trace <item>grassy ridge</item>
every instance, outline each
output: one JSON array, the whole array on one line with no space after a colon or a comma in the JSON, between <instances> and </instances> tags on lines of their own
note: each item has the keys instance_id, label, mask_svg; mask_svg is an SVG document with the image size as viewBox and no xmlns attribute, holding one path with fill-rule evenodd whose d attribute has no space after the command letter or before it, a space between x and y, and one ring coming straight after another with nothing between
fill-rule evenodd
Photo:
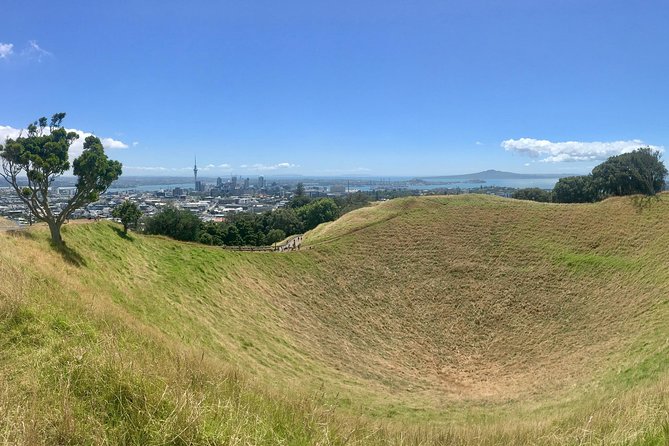
<instances>
[{"instance_id":1,"label":"grassy ridge","mask_svg":"<svg viewBox=\"0 0 669 446\"><path fill-rule=\"evenodd\" d=\"M63 232L70 251L58 254L49 249L45 232L34 230L23 236L0 234L0 275L7 285L0 289L0 436L0 444L281 444L510 444L661 444L669 438L669 299L669 196L644 207L626 198L589 205L546 205L478 196L399 199L356 211L309 233L301 252L286 254L233 252L138 235L126 238L111 224L70 225Z\"/></svg>"}]
</instances>

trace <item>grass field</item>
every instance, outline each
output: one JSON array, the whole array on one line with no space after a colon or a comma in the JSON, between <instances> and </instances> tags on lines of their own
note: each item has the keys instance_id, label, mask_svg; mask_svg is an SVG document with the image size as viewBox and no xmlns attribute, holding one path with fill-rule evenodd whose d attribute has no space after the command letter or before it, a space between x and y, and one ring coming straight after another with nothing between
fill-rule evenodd
<instances>
[{"instance_id":1,"label":"grass field","mask_svg":"<svg viewBox=\"0 0 669 446\"><path fill-rule=\"evenodd\" d=\"M124 237L117 226L105 222L64 227L67 252L50 249L44 228L0 237L0 444L473 444L669 444L669 195L649 201L620 198L589 205L542 204L475 195L397 199L355 211L306 235L301 251L287 254L236 252L134 234Z\"/></svg>"}]
</instances>

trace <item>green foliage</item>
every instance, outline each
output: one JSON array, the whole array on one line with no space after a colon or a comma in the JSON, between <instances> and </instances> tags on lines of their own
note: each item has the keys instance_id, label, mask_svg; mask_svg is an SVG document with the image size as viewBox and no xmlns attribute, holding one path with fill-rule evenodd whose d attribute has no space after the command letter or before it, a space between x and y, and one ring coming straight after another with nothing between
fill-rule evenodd
<instances>
[{"instance_id":1,"label":"green foliage","mask_svg":"<svg viewBox=\"0 0 669 446\"><path fill-rule=\"evenodd\" d=\"M661 160L659 151L655 151L647 146L626 154L610 157L606 161L595 167L590 175L584 176L561 178L555 186L553 192L553 200L562 203L583 203L597 201L609 195L629 195L640 194L651 196L661 191L664 187L668 171Z\"/></svg>"},{"instance_id":2,"label":"green foliage","mask_svg":"<svg viewBox=\"0 0 669 446\"><path fill-rule=\"evenodd\" d=\"M553 190L553 201L560 203L585 203L599 201L600 195L591 175L584 176L577 176L560 178Z\"/></svg>"},{"instance_id":3,"label":"green foliage","mask_svg":"<svg viewBox=\"0 0 669 446\"><path fill-rule=\"evenodd\" d=\"M304 225L304 230L310 230L322 223L335 220L339 217L340 211L334 200L328 198L324 199L320 199L298 209L297 213Z\"/></svg>"},{"instance_id":4,"label":"green foliage","mask_svg":"<svg viewBox=\"0 0 669 446\"><path fill-rule=\"evenodd\" d=\"M57 245L62 245L60 230L63 223L73 211L94 201L122 174L122 163L108 159L98 137L90 136L85 139L83 153L72 162L73 174L77 177L76 192L57 215L50 209L48 192L54 181L70 169L68 153L70 145L79 137L75 132L67 132L62 125L66 113L53 114L47 129L47 118L43 117L28 125L26 136L21 135L15 139L7 139L4 146L0 144L0 159L2 159L2 170L0 174L13 188L18 196L36 217L49 225L53 242ZM26 175L28 187L19 186L19 178L22 174Z\"/></svg>"},{"instance_id":5,"label":"green foliage","mask_svg":"<svg viewBox=\"0 0 669 446\"><path fill-rule=\"evenodd\" d=\"M199 242L204 244L211 245L223 245L226 234L222 225L215 222L202 222L200 228L198 239Z\"/></svg>"},{"instance_id":6,"label":"green foliage","mask_svg":"<svg viewBox=\"0 0 669 446\"><path fill-rule=\"evenodd\" d=\"M310 203L311 202L311 198L307 196L303 195L296 195L289 201L288 206L289 207L293 209L297 209L306 205Z\"/></svg>"},{"instance_id":7,"label":"green foliage","mask_svg":"<svg viewBox=\"0 0 669 446\"><path fill-rule=\"evenodd\" d=\"M198 217L186 210L180 210L170 206L153 216L146 218L144 224L144 230L147 234L164 235L168 236L177 240L188 241L197 241L201 223Z\"/></svg>"},{"instance_id":8,"label":"green foliage","mask_svg":"<svg viewBox=\"0 0 669 446\"><path fill-rule=\"evenodd\" d=\"M551 202L551 192L538 188L524 188L514 191L511 198L517 199L534 201L541 202Z\"/></svg>"},{"instance_id":9,"label":"green foliage","mask_svg":"<svg viewBox=\"0 0 669 446\"><path fill-rule=\"evenodd\" d=\"M647 147L632 152L611 157L606 161L593 169L592 176L598 187L604 194L613 195L631 195L635 194L654 195L662 190L665 184L665 178L668 172L666 168L660 159L660 152Z\"/></svg>"},{"instance_id":10,"label":"green foliage","mask_svg":"<svg viewBox=\"0 0 669 446\"><path fill-rule=\"evenodd\" d=\"M275 229L282 230L286 235L297 234L303 231L303 226L295 210L291 208L285 208L283 209L279 209L265 214L264 225L268 230Z\"/></svg>"},{"instance_id":11,"label":"green foliage","mask_svg":"<svg viewBox=\"0 0 669 446\"><path fill-rule=\"evenodd\" d=\"M267 234L265 238L265 242L268 244L273 244L278 242L286 238L286 234L283 230L279 229L271 229Z\"/></svg>"},{"instance_id":12,"label":"green foliage","mask_svg":"<svg viewBox=\"0 0 669 446\"><path fill-rule=\"evenodd\" d=\"M112 216L116 218L120 219L124 229L124 233L127 233L128 228L136 228L138 222L142 214L141 210L139 208L136 203L126 200L121 204L115 207L112 212Z\"/></svg>"},{"instance_id":13,"label":"green foliage","mask_svg":"<svg viewBox=\"0 0 669 446\"><path fill-rule=\"evenodd\" d=\"M305 189L303 183L299 182L298 183L296 187L295 195L296 197L300 197L305 196Z\"/></svg>"},{"instance_id":14,"label":"green foliage","mask_svg":"<svg viewBox=\"0 0 669 446\"><path fill-rule=\"evenodd\" d=\"M296 209L306 205L311 202L311 198L306 195L304 185L300 181L297 185L293 198L289 201L288 206L289 208Z\"/></svg>"}]
</instances>

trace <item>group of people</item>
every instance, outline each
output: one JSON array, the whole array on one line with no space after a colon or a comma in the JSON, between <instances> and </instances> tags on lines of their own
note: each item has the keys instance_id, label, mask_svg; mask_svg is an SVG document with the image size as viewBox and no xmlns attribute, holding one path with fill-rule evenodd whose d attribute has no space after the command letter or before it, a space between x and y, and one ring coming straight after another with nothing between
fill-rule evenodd
<instances>
[{"instance_id":1,"label":"group of people","mask_svg":"<svg viewBox=\"0 0 669 446\"><path fill-rule=\"evenodd\" d=\"M294 237L291 240L284 244L276 247L276 250L279 252L289 251L300 250L300 246L302 241L303 235L298 235Z\"/></svg>"}]
</instances>

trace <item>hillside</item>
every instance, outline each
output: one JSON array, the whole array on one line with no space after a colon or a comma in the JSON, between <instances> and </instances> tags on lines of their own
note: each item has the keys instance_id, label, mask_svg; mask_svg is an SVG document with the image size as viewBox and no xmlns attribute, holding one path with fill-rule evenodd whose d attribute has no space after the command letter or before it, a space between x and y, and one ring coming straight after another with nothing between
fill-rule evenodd
<instances>
[{"instance_id":1,"label":"hillside","mask_svg":"<svg viewBox=\"0 0 669 446\"><path fill-rule=\"evenodd\" d=\"M17 225L13 222L9 220L2 217L0 217L0 231L10 230L18 228L17 227Z\"/></svg>"},{"instance_id":2,"label":"hillside","mask_svg":"<svg viewBox=\"0 0 669 446\"><path fill-rule=\"evenodd\" d=\"M669 432L669 195L644 207L630 199L612 199L592 205L553 205L469 195L397 199L355 211L306 235L302 251L288 254L235 252L133 234L125 239L116 226L106 223L65 226L64 235L70 249L60 254L50 249L43 229L0 237L0 373L0 444L441 444L665 444Z\"/></svg>"}]
</instances>

